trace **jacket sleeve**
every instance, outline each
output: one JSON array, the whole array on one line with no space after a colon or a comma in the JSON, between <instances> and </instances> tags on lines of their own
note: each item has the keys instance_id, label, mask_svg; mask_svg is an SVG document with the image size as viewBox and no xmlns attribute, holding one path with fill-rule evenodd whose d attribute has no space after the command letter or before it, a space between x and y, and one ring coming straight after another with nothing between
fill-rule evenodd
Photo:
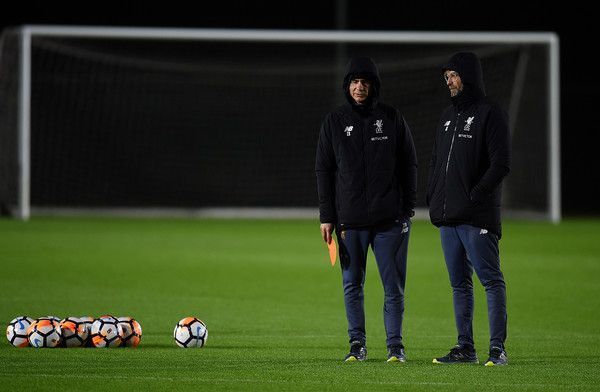
<instances>
[{"instance_id":1,"label":"jacket sleeve","mask_svg":"<svg viewBox=\"0 0 600 392\"><path fill-rule=\"evenodd\" d=\"M320 223L337 223L337 219L335 205L335 177L337 169L336 161L331 138L330 119L329 115L323 123L321 127L317 146L315 167L317 182L318 197L319 203Z\"/></svg>"},{"instance_id":2,"label":"jacket sleeve","mask_svg":"<svg viewBox=\"0 0 600 392\"><path fill-rule=\"evenodd\" d=\"M400 132L398 140L399 144L398 149L397 171L403 196L401 218L409 218L414 216L414 210L416 206L417 194L417 158L416 151L410 129L403 116L399 115L399 123L398 125Z\"/></svg>"},{"instance_id":3,"label":"jacket sleeve","mask_svg":"<svg viewBox=\"0 0 600 392\"><path fill-rule=\"evenodd\" d=\"M507 114L497 106L493 106L491 110L486 124L485 139L486 148L489 159L489 166L477 184L472 188L470 196L471 200L475 202L480 202L490 195L501 183L510 170L511 151L510 144L510 135Z\"/></svg>"}]
</instances>

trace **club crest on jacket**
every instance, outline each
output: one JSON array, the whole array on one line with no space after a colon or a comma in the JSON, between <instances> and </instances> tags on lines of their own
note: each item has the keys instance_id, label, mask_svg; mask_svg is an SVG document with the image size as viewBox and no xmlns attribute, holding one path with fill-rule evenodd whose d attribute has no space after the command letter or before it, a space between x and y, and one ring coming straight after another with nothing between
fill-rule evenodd
<instances>
[{"instance_id":1,"label":"club crest on jacket","mask_svg":"<svg viewBox=\"0 0 600 392\"><path fill-rule=\"evenodd\" d=\"M474 119L474 116L470 117L468 117L465 121L466 123L464 127L464 131L470 131L470 127Z\"/></svg>"},{"instance_id":2,"label":"club crest on jacket","mask_svg":"<svg viewBox=\"0 0 600 392\"><path fill-rule=\"evenodd\" d=\"M375 123L372 125L375 125L376 129L375 132L378 133L383 133L383 128L382 130L383 124L383 120L381 119L377 119Z\"/></svg>"}]
</instances>

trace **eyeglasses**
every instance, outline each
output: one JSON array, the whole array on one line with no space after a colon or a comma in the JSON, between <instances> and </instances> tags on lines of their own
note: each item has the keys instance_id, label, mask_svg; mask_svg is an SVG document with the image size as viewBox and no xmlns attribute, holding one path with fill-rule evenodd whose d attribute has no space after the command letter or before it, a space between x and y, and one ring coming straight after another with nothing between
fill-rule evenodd
<instances>
[{"instance_id":1,"label":"eyeglasses","mask_svg":"<svg viewBox=\"0 0 600 392\"><path fill-rule=\"evenodd\" d=\"M454 79L459 77L459 75L457 72L453 71L446 73L444 73L443 77L447 84L450 79Z\"/></svg>"}]
</instances>

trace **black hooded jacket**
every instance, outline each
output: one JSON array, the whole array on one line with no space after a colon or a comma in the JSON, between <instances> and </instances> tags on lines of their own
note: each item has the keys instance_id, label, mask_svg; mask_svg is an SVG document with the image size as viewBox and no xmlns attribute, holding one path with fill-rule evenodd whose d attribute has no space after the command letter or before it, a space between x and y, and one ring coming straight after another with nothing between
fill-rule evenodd
<instances>
[{"instance_id":1,"label":"black hooded jacket","mask_svg":"<svg viewBox=\"0 0 600 392\"><path fill-rule=\"evenodd\" d=\"M332 223L340 227L362 227L391 222L412 217L416 201L416 181L417 167L416 154L410 129L398 110L388 105L378 102L380 83L378 71L371 58L355 58L349 62L342 86L348 103L336 109L327 115L321 127L317 149L315 166L319 199L320 219L321 223ZM371 81L373 90L364 105L357 105L349 94L349 85L352 78L363 78Z\"/></svg>"},{"instance_id":2,"label":"black hooded jacket","mask_svg":"<svg viewBox=\"0 0 600 392\"><path fill-rule=\"evenodd\" d=\"M466 224L488 230L501 237L501 186L503 178L509 173L510 163L510 138L507 115L501 108L486 97L480 61L475 54L468 52L456 53L442 68L442 72L452 70L458 73L463 84L463 91L451 98L453 104L446 108L442 115L436 131L435 141L429 166L427 194L427 202L432 223L437 226L451 226Z\"/></svg>"}]
</instances>

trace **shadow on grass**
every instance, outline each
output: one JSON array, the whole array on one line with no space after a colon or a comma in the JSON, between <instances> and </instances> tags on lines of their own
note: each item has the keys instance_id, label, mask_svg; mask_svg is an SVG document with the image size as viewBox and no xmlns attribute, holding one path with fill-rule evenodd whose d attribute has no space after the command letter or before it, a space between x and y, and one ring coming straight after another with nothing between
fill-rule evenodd
<instances>
[{"instance_id":1,"label":"shadow on grass","mask_svg":"<svg viewBox=\"0 0 600 392\"><path fill-rule=\"evenodd\" d=\"M256 350L265 349L265 345L245 345L241 346L223 345L214 345L209 343L205 346L199 349L214 350ZM178 346L174 343L147 343L149 344L140 343L139 349L145 348L156 349L174 349L181 350L182 348Z\"/></svg>"}]
</instances>

